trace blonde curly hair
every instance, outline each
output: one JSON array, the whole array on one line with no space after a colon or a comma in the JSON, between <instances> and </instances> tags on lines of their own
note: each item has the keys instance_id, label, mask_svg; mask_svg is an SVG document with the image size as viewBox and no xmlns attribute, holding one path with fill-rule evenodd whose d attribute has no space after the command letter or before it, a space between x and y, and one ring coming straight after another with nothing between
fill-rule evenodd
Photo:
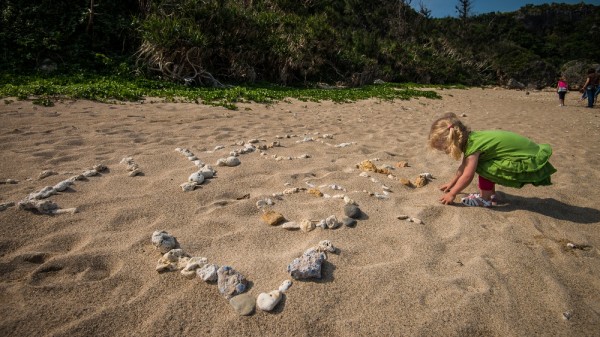
<instances>
[{"instance_id":1,"label":"blonde curly hair","mask_svg":"<svg viewBox=\"0 0 600 337\"><path fill-rule=\"evenodd\" d=\"M451 155L455 160L459 160L464 152L470 129L461 122L456 114L452 113L447 113L433 122L430 130L428 144L430 148L445 152L447 154Z\"/></svg>"}]
</instances>

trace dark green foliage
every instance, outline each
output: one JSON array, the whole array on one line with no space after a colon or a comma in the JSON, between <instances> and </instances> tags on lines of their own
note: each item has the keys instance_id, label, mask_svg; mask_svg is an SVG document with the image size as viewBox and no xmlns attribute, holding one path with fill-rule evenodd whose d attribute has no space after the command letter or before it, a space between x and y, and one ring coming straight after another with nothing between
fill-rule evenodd
<instances>
[{"instance_id":1,"label":"dark green foliage","mask_svg":"<svg viewBox=\"0 0 600 337\"><path fill-rule=\"evenodd\" d=\"M137 47L136 38L132 33L133 16L137 11L137 1L131 0L116 1L88 0L2 0L0 4L0 70L9 70L20 69L26 71L32 71L43 65L55 67L62 71L84 68L100 71L106 70L108 61L112 64L114 56L125 58L133 53Z\"/></svg>"},{"instance_id":2,"label":"dark green foliage","mask_svg":"<svg viewBox=\"0 0 600 337\"><path fill-rule=\"evenodd\" d=\"M342 84L352 87L373 83L376 78L391 82L487 84L502 84L512 78L538 87L553 85L564 64L576 60L590 64L600 59L600 6L555 4L536 6L528 5L513 13L493 13L475 16L469 15L471 1L455 1L464 15L459 18L431 19L425 7L418 12L411 8L407 0L139 0L5 0L0 3L0 71L15 73L53 72L75 76L81 72L116 75L126 77L137 75L195 85L220 87L236 83L250 84L264 81L285 85L308 85L319 82Z\"/></svg>"}]
</instances>

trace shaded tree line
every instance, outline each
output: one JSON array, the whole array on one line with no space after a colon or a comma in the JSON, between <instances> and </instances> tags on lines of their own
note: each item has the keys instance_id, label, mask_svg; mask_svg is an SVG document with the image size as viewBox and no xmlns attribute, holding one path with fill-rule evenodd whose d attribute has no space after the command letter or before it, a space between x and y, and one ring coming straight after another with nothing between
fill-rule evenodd
<instances>
[{"instance_id":1,"label":"shaded tree line","mask_svg":"<svg viewBox=\"0 0 600 337\"><path fill-rule=\"evenodd\" d=\"M512 79L538 87L552 85L567 63L592 64L600 59L600 6L555 4L536 6L528 5L512 13L493 13L471 16L470 1L456 1L457 18L430 18L431 11L421 3L415 11L411 0L180 0L4 0L0 5L0 69L5 72L29 72L50 67L62 72L87 71L154 76L169 80L217 87L225 83L250 83L264 81L286 85L304 85L317 82L336 83L353 86L371 83L376 79L396 82L484 84L503 84Z\"/></svg>"}]
</instances>

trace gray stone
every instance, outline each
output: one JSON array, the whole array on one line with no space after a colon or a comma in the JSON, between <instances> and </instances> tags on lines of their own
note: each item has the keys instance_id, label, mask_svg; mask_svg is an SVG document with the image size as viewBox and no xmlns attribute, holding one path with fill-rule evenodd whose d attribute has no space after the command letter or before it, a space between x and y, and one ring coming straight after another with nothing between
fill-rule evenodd
<instances>
[{"instance_id":1,"label":"gray stone","mask_svg":"<svg viewBox=\"0 0 600 337\"><path fill-rule=\"evenodd\" d=\"M245 277L231 267L229 266L221 266L217 272L217 282L219 291L225 298L229 299L232 297L242 293L246 290L246 285L247 281Z\"/></svg>"},{"instance_id":2,"label":"gray stone","mask_svg":"<svg viewBox=\"0 0 600 337\"><path fill-rule=\"evenodd\" d=\"M292 263L288 265L287 270L294 279L318 278L319 280L321 277L321 269L322 263L326 258L326 254L319 252L316 249L312 248L304 252L302 256L299 258L294 259Z\"/></svg>"},{"instance_id":3,"label":"gray stone","mask_svg":"<svg viewBox=\"0 0 600 337\"><path fill-rule=\"evenodd\" d=\"M344 207L344 213L347 217L355 219L359 218L361 215L361 211L359 207L355 205L351 204L346 204Z\"/></svg>"},{"instance_id":4,"label":"gray stone","mask_svg":"<svg viewBox=\"0 0 600 337\"><path fill-rule=\"evenodd\" d=\"M239 315L244 316L250 315L254 312L256 300L252 295L246 293L235 296L228 301Z\"/></svg>"}]
</instances>

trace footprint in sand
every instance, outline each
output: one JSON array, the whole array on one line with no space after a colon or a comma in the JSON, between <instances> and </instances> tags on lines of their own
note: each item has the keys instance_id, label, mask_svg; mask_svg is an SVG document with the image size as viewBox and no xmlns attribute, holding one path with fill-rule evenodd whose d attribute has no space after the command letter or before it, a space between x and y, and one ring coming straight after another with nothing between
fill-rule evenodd
<instances>
[{"instance_id":1,"label":"footprint in sand","mask_svg":"<svg viewBox=\"0 0 600 337\"><path fill-rule=\"evenodd\" d=\"M110 255L94 254L75 255L63 256L49 260L31 273L27 283L33 286L44 286L72 284L77 284L83 282L95 282L110 278L121 270L123 263L121 260Z\"/></svg>"}]
</instances>

